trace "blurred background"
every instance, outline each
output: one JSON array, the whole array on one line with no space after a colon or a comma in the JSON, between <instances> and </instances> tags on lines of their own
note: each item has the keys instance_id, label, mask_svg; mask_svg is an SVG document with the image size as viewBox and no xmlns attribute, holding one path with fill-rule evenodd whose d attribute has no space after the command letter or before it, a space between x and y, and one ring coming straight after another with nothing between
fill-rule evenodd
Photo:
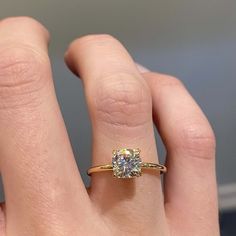
<instances>
[{"instance_id":1,"label":"blurred background","mask_svg":"<svg viewBox=\"0 0 236 236\"><path fill-rule=\"evenodd\" d=\"M129 0L121 0L117 1L105 0L94 1L88 0L70 0L66 1L50 0L31 1L23 0L0 0L0 18L11 16L23 15L32 16L41 22L49 29L51 36L50 55L52 62L55 83L58 97L74 151L78 164L85 182L88 186L89 180L85 173L90 163L91 130L81 83L68 70L63 61L63 55L69 43L74 39L85 34L98 33L109 33L118 38L127 48L136 61L153 70L174 75L182 80L204 111L213 125L217 139L217 175L219 187L221 232L223 236L236 236L236 159L235 155L236 117L236 8L236 0L200 0L196 1L182 0L149 0L145 1ZM164 149L160 140L157 135L157 140L161 154L164 158ZM3 201L3 194L2 187L0 187L0 197Z\"/></svg>"}]
</instances>

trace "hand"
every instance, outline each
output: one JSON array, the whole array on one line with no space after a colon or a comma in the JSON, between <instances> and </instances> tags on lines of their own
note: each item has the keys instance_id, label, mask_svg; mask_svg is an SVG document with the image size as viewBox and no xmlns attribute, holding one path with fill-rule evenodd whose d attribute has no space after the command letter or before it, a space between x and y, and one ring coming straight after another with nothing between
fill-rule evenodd
<instances>
[{"instance_id":1,"label":"hand","mask_svg":"<svg viewBox=\"0 0 236 236\"><path fill-rule=\"evenodd\" d=\"M141 177L127 180L113 178L111 172L97 173L92 175L91 186L87 192L78 171L55 94L47 50L49 36L44 27L32 19L22 17L6 19L0 22L0 168L3 181L6 200L0 215L0 236L58 236L62 235L75 236L92 236L96 235L107 236L125 235L166 236L219 236L215 167L215 140L213 132L205 116L179 80L167 75L146 71L139 71L128 53L116 39L107 35L91 35L75 40L69 47L65 59L70 69L82 78L93 130L93 148L92 165L111 163L112 150L123 147L140 148L143 161L157 162L158 158L153 127L153 120L167 149L167 172L164 177L163 194L159 174L144 173Z\"/></svg>"}]
</instances>

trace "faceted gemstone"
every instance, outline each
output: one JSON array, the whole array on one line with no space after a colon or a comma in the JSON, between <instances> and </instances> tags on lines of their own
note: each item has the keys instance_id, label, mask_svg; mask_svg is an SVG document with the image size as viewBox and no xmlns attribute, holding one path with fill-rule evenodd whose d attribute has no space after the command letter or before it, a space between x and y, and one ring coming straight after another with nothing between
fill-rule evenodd
<instances>
[{"instance_id":1,"label":"faceted gemstone","mask_svg":"<svg viewBox=\"0 0 236 236\"><path fill-rule=\"evenodd\" d=\"M121 149L119 150L115 150L113 153L112 163L113 167L113 172L115 177L120 178L129 178L141 176L141 164L142 162L140 156L140 151L137 149Z\"/></svg>"}]
</instances>

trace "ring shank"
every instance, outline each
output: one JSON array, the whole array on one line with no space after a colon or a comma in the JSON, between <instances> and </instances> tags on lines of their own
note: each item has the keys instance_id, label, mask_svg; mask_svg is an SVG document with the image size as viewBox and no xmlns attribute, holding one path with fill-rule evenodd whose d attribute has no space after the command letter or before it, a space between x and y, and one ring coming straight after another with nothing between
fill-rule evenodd
<instances>
[{"instance_id":1,"label":"ring shank","mask_svg":"<svg viewBox=\"0 0 236 236\"><path fill-rule=\"evenodd\" d=\"M150 170L150 169L152 170L156 170L160 172L161 174L167 172L167 168L163 165L155 163L142 162L141 165L141 169ZM106 164L108 165L104 165L94 166L88 169L87 173L89 176L93 173L108 171L112 171L113 170L113 166L110 164Z\"/></svg>"}]
</instances>

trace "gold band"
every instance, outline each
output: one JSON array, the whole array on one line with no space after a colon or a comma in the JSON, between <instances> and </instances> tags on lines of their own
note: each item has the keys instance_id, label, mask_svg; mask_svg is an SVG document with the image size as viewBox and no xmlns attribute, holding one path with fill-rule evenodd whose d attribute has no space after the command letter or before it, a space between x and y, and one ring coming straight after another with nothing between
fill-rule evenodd
<instances>
[{"instance_id":1,"label":"gold band","mask_svg":"<svg viewBox=\"0 0 236 236\"><path fill-rule=\"evenodd\" d=\"M150 169L159 171L161 174L166 172L167 170L167 168L163 165L158 164L154 163L152 163L142 162L141 164L141 168L143 169L147 169L151 170ZM113 171L113 166L110 164L106 164L108 165L101 165L92 167L88 169L87 173L89 176L93 173L108 171Z\"/></svg>"}]
</instances>

